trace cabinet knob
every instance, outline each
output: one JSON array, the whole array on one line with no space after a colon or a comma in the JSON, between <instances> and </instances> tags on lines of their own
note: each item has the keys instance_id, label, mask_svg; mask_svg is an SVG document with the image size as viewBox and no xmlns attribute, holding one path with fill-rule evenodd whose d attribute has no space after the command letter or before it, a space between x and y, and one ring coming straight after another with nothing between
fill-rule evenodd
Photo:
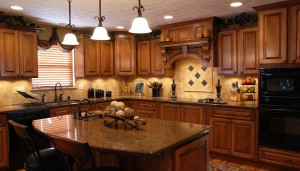
<instances>
[{"instance_id":1,"label":"cabinet knob","mask_svg":"<svg viewBox=\"0 0 300 171\"><path fill-rule=\"evenodd\" d=\"M237 71L234 71L234 73L237 73Z\"/></svg>"},{"instance_id":2,"label":"cabinet knob","mask_svg":"<svg viewBox=\"0 0 300 171\"><path fill-rule=\"evenodd\" d=\"M242 71L239 73L243 74L245 72Z\"/></svg>"},{"instance_id":3,"label":"cabinet knob","mask_svg":"<svg viewBox=\"0 0 300 171\"><path fill-rule=\"evenodd\" d=\"M284 63L286 63L286 60L283 60Z\"/></svg>"},{"instance_id":4,"label":"cabinet knob","mask_svg":"<svg viewBox=\"0 0 300 171\"><path fill-rule=\"evenodd\" d=\"M300 56L297 56L296 59L299 58L300 58Z\"/></svg>"},{"instance_id":5,"label":"cabinet knob","mask_svg":"<svg viewBox=\"0 0 300 171\"><path fill-rule=\"evenodd\" d=\"M293 61L292 59L292 63L295 63L296 62L295 58Z\"/></svg>"}]
</instances>

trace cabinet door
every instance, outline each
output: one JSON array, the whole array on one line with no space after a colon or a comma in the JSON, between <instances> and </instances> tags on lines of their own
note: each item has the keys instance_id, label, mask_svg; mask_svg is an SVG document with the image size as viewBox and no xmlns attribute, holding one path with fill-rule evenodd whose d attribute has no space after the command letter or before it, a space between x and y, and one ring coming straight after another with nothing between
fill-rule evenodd
<instances>
[{"instance_id":1,"label":"cabinet door","mask_svg":"<svg viewBox=\"0 0 300 171\"><path fill-rule=\"evenodd\" d=\"M37 33L30 32L26 32L20 31L19 34L19 48L20 68L20 74L21 76L32 77L37 77L38 75L38 68L37 49Z\"/></svg>"},{"instance_id":2,"label":"cabinet door","mask_svg":"<svg viewBox=\"0 0 300 171\"><path fill-rule=\"evenodd\" d=\"M223 154L227 154L229 155L231 151L231 136L232 138L231 131L231 121L230 119L226 119L210 117L210 124L213 128L210 134L210 151L219 153Z\"/></svg>"},{"instance_id":3,"label":"cabinet door","mask_svg":"<svg viewBox=\"0 0 300 171\"><path fill-rule=\"evenodd\" d=\"M260 37L259 35L260 43L260 64L284 63L286 63L287 55L287 8L279 8L281 9L268 10L259 12L259 23Z\"/></svg>"},{"instance_id":4,"label":"cabinet door","mask_svg":"<svg viewBox=\"0 0 300 171\"><path fill-rule=\"evenodd\" d=\"M97 41L96 41L89 39L85 39L85 72L85 76L97 76L99 75L100 63L99 64L100 56L99 58L100 49L99 49Z\"/></svg>"},{"instance_id":5,"label":"cabinet door","mask_svg":"<svg viewBox=\"0 0 300 171\"><path fill-rule=\"evenodd\" d=\"M155 115L155 111L144 110L142 109L138 109L137 111L137 115L143 118L151 118L155 119L156 118Z\"/></svg>"},{"instance_id":6,"label":"cabinet door","mask_svg":"<svg viewBox=\"0 0 300 171\"><path fill-rule=\"evenodd\" d=\"M116 34L115 47L116 70L116 74L119 75L130 76L134 76L135 74L135 67L136 63L135 54L136 47L135 46L135 39L134 35L128 34Z\"/></svg>"},{"instance_id":7,"label":"cabinet door","mask_svg":"<svg viewBox=\"0 0 300 171\"><path fill-rule=\"evenodd\" d=\"M100 74L104 76L113 76L114 74L114 59L113 46L113 42L109 41L104 41L100 43L100 47L101 51L100 55L101 61L100 60L101 65L100 70Z\"/></svg>"},{"instance_id":8,"label":"cabinet door","mask_svg":"<svg viewBox=\"0 0 300 171\"><path fill-rule=\"evenodd\" d=\"M232 142L231 155L239 157L241 157L249 159L254 159L255 153L255 128L255 124L254 122L246 121L242 121L234 120L232 126Z\"/></svg>"},{"instance_id":9,"label":"cabinet door","mask_svg":"<svg viewBox=\"0 0 300 171\"><path fill-rule=\"evenodd\" d=\"M146 41L139 41L138 43L138 47L137 51L138 51L137 57L138 63L138 75L142 76L146 76L150 75L150 41L148 40L144 40Z\"/></svg>"},{"instance_id":10,"label":"cabinet door","mask_svg":"<svg viewBox=\"0 0 300 171\"><path fill-rule=\"evenodd\" d=\"M18 35L18 31L6 29L0 29L0 48L1 72L1 76L19 76L19 61L20 63L19 56L19 50Z\"/></svg>"},{"instance_id":11,"label":"cabinet door","mask_svg":"<svg viewBox=\"0 0 300 171\"><path fill-rule=\"evenodd\" d=\"M237 74L237 68L238 70L237 63L237 47L236 38L237 40L236 30L231 30L227 31L224 31L219 33L218 40L218 62L219 60L218 73L221 74Z\"/></svg>"},{"instance_id":12,"label":"cabinet door","mask_svg":"<svg viewBox=\"0 0 300 171\"><path fill-rule=\"evenodd\" d=\"M70 114L74 113L73 112L71 107L60 107L58 108L54 108L50 109L50 116L52 117L65 115Z\"/></svg>"},{"instance_id":13,"label":"cabinet door","mask_svg":"<svg viewBox=\"0 0 300 171\"><path fill-rule=\"evenodd\" d=\"M180 121L180 105L176 104L162 103L161 103L160 107L161 105L160 119L167 120L176 121Z\"/></svg>"},{"instance_id":14,"label":"cabinet door","mask_svg":"<svg viewBox=\"0 0 300 171\"><path fill-rule=\"evenodd\" d=\"M159 45L160 41L159 39L154 39L156 40L151 40L151 71L151 75L158 76L163 76L165 75L165 71L163 62L161 57L161 53Z\"/></svg>"},{"instance_id":15,"label":"cabinet door","mask_svg":"<svg viewBox=\"0 0 300 171\"><path fill-rule=\"evenodd\" d=\"M258 48L259 44L258 37L258 30L255 26L255 28L250 28L238 30L238 54L239 68L239 72L242 74L258 74L258 55L259 53Z\"/></svg>"},{"instance_id":16,"label":"cabinet door","mask_svg":"<svg viewBox=\"0 0 300 171\"><path fill-rule=\"evenodd\" d=\"M181 121L184 122L199 124L205 124L204 112L204 108L203 106L189 105L181 105Z\"/></svg>"},{"instance_id":17,"label":"cabinet door","mask_svg":"<svg viewBox=\"0 0 300 171\"><path fill-rule=\"evenodd\" d=\"M106 102L102 103L96 103L95 106L95 110L103 110L108 106L110 105L110 102Z\"/></svg>"},{"instance_id":18,"label":"cabinet door","mask_svg":"<svg viewBox=\"0 0 300 171\"><path fill-rule=\"evenodd\" d=\"M300 63L300 5L296 6L294 6L289 9L289 31L289 52L288 50L289 58L289 62L292 63Z\"/></svg>"},{"instance_id":19,"label":"cabinet door","mask_svg":"<svg viewBox=\"0 0 300 171\"><path fill-rule=\"evenodd\" d=\"M7 120L5 115L0 115L0 168L3 167L7 167L8 165L8 143L7 126Z\"/></svg>"}]
</instances>

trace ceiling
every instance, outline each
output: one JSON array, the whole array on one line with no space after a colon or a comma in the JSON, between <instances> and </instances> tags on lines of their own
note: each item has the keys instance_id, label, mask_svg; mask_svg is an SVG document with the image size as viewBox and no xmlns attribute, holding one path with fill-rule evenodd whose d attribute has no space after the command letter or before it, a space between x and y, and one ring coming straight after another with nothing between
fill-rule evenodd
<instances>
[{"instance_id":1,"label":"ceiling","mask_svg":"<svg viewBox=\"0 0 300 171\"><path fill-rule=\"evenodd\" d=\"M145 8L143 15L148 21L151 28L154 29L158 26L173 23L208 17L215 16L220 17L224 17L237 14L243 12L253 12L252 6L255 6L277 2L284 0L141 0L141 3ZM65 26L68 22L68 4L67 0L1 0L0 9L4 13L22 16L34 23L38 23L57 26ZM120 25L125 27L124 30L129 30L132 21L137 15L137 11L132 10L133 6L138 5L138 0L102 0L102 14L107 18L102 24L110 31L117 30L116 27ZM93 18L99 15L99 0L72 0L72 24L75 24L77 28L86 30L94 28L98 25L98 21ZM239 1L243 3L243 6L234 8L230 6L230 2ZM11 4L21 6L25 9L22 11L17 11L10 9ZM166 20L162 17L166 15L171 15L175 18L171 20Z\"/></svg>"}]
</instances>

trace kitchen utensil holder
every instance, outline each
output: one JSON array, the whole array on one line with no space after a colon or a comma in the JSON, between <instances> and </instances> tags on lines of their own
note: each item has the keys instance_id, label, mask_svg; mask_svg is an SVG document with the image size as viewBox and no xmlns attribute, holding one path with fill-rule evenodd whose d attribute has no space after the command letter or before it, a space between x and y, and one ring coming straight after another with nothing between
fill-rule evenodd
<instances>
[{"instance_id":1,"label":"kitchen utensil holder","mask_svg":"<svg viewBox=\"0 0 300 171\"><path fill-rule=\"evenodd\" d=\"M152 90L152 96L155 97L160 97L160 89L156 89L154 87Z\"/></svg>"}]
</instances>

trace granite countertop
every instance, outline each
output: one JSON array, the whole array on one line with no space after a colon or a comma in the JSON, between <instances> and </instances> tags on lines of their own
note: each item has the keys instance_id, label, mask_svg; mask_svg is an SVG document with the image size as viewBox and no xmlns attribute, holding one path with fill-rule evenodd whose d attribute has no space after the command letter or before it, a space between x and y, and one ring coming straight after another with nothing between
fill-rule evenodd
<instances>
[{"instance_id":1,"label":"granite countertop","mask_svg":"<svg viewBox=\"0 0 300 171\"><path fill-rule=\"evenodd\" d=\"M211 128L210 126L179 122L146 118L146 125L140 126L139 129L128 129L126 130L121 128L117 129L108 127L104 125L103 120L97 117L89 120L90 121L74 120L72 115L66 115L62 116L42 119L33 121L33 125L37 131L39 131L45 134L51 134L62 137L81 141L88 142L90 146L104 151L122 154L139 155L155 155L180 146L188 142L208 134Z\"/></svg>"},{"instance_id":2,"label":"granite countertop","mask_svg":"<svg viewBox=\"0 0 300 171\"><path fill-rule=\"evenodd\" d=\"M114 96L116 97L108 98L97 98L89 99L90 101L95 103L102 102L106 102L114 100L120 101L125 100L134 100L147 101L162 102L180 104L204 105L225 106L231 107L250 108L258 108L258 106L257 102L253 103L251 102L247 102L244 104L240 102L228 102L224 104L218 103L200 103L199 104L198 99L184 98L179 98L175 100L175 101L170 98L164 97L156 97L136 96ZM59 103L55 104L51 103L44 105L22 105L22 104L7 106L1 106L0 109L0 113L5 113L15 111L24 110L39 109L43 109L56 107L74 105L78 104L79 100L78 99L77 102L69 103ZM76 100L70 100L72 101L76 101Z\"/></svg>"}]
</instances>

